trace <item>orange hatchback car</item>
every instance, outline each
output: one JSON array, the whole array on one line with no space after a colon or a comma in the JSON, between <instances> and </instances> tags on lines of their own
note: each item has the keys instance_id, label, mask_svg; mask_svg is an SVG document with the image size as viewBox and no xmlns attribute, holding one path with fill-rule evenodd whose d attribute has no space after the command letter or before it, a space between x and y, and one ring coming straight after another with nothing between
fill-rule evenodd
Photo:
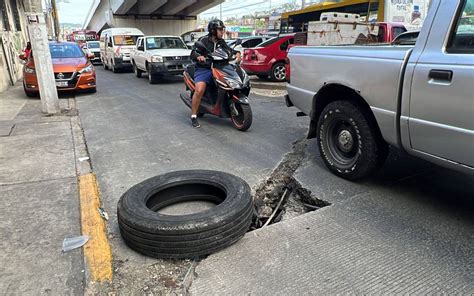
<instances>
[{"instance_id":1,"label":"orange hatchback car","mask_svg":"<svg viewBox=\"0 0 474 296\"><path fill-rule=\"evenodd\" d=\"M49 47L51 55L57 90L87 90L92 92L96 92L96 76L95 69L89 58L76 43L70 42L50 42ZM38 96L39 92L39 88L35 69L34 52L32 51L29 57L20 57L26 60L23 71L23 83L25 94L30 97Z\"/></svg>"}]
</instances>

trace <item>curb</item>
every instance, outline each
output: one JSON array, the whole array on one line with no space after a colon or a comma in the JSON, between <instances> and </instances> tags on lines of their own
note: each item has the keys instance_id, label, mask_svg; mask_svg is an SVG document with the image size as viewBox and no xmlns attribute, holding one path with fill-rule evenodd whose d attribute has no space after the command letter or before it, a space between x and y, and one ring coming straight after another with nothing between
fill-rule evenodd
<instances>
[{"instance_id":1,"label":"curb","mask_svg":"<svg viewBox=\"0 0 474 296\"><path fill-rule=\"evenodd\" d=\"M91 162L84 133L80 121L79 115L70 117L71 131L74 145L75 165L78 182L78 189L80 202L81 224L82 235L87 235L89 240L83 249L86 269L86 286L93 282L110 282L113 276L112 267L112 254L110 245L107 234L107 226L99 211L101 205L100 190ZM75 98L69 99L69 105L71 110L77 110Z\"/></svg>"}]
</instances>

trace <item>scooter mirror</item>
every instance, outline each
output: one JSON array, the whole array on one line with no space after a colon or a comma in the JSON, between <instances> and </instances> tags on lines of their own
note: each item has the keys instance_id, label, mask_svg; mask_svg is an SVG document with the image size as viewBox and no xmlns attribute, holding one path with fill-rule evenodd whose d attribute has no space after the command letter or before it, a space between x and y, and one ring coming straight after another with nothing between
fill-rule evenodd
<instances>
[{"instance_id":1,"label":"scooter mirror","mask_svg":"<svg viewBox=\"0 0 474 296\"><path fill-rule=\"evenodd\" d=\"M235 47L239 45L242 44L242 39L237 39L234 44L234 48Z\"/></svg>"}]
</instances>

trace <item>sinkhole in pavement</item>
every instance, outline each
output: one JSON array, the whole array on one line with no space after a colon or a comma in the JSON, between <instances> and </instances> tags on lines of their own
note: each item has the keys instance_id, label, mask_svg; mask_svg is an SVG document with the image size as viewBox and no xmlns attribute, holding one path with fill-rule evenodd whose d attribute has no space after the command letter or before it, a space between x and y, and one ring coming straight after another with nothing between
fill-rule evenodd
<instances>
[{"instance_id":1,"label":"sinkhole in pavement","mask_svg":"<svg viewBox=\"0 0 474 296\"><path fill-rule=\"evenodd\" d=\"M307 145L307 140L300 140L293 143L291 151L285 155L281 162L268 178L256 186L254 196L255 212L250 231L275 223L293 218L309 212L317 210L330 204L313 196L310 191L303 187L293 176L295 172L300 166L304 158Z\"/></svg>"}]
</instances>

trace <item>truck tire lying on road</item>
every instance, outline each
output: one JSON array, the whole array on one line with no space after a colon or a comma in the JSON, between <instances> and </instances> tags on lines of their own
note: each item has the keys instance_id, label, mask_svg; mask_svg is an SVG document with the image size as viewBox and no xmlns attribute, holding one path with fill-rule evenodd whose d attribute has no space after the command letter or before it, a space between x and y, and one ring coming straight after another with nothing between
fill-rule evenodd
<instances>
[{"instance_id":1,"label":"truck tire lying on road","mask_svg":"<svg viewBox=\"0 0 474 296\"><path fill-rule=\"evenodd\" d=\"M360 107L347 101L334 101L326 106L319 117L317 128L317 134L318 146L322 157L327 167L335 174L343 178L350 180L357 180L368 176L383 164L388 154L388 146L377 132L376 127L369 122L368 117L363 107Z\"/></svg>"},{"instance_id":2,"label":"truck tire lying on road","mask_svg":"<svg viewBox=\"0 0 474 296\"><path fill-rule=\"evenodd\" d=\"M118 203L117 209L118 221L121 234L127 245L142 254L157 258L194 258L210 254L230 246L241 238L249 229L253 214L253 203L249 185L240 178L223 172L204 170L189 170L169 173L153 177L134 186L122 195ZM182 202L199 200L210 201L218 205L202 212L185 215L169 215L158 213L158 210L170 205Z\"/></svg>"}]
</instances>

